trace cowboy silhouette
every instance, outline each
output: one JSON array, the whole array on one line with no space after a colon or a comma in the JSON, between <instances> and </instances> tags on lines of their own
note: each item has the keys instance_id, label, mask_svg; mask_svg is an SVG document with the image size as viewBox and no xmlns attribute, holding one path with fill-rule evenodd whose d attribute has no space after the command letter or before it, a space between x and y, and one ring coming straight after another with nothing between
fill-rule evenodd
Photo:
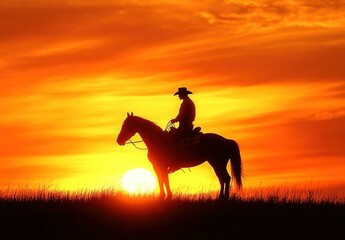
<instances>
[{"instance_id":1,"label":"cowboy silhouette","mask_svg":"<svg viewBox=\"0 0 345 240\"><path fill-rule=\"evenodd\" d=\"M193 129L193 123L195 119L196 111L194 102L190 99L188 95L193 93L190 91L186 89L188 88L184 87L180 87L176 93L175 92L174 96L178 95L180 100L182 100L181 107L180 105L178 116L177 114L176 118L172 119L171 122L174 123L178 122L179 124L178 128L174 131L174 139L176 139L187 135L191 133Z\"/></svg>"}]
</instances>

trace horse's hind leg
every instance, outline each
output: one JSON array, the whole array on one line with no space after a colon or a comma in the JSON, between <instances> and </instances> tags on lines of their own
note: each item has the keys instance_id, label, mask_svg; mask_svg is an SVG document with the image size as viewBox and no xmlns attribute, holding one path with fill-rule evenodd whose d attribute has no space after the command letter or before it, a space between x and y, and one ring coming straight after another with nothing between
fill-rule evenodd
<instances>
[{"instance_id":1,"label":"horse's hind leg","mask_svg":"<svg viewBox=\"0 0 345 240\"><path fill-rule=\"evenodd\" d=\"M213 166L214 169L217 176L219 180L220 186L219 199L227 199L229 198L230 186L230 180L231 178L226 168L226 164L225 166Z\"/></svg>"},{"instance_id":2,"label":"horse's hind leg","mask_svg":"<svg viewBox=\"0 0 345 240\"><path fill-rule=\"evenodd\" d=\"M218 198L219 200L223 199L224 193L224 183L222 178L221 177L217 177L219 178L220 188L220 190Z\"/></svg>"},{"instance_id":3,"label":"horse's hind leg","mask_svg":"<svg viewBox=\"0 0 345 240\"><path fill-rule=\"evenodd\" d=\"M225 187L224 197L225 199L229 199L230 189L230 184L231 178L227 170L226 169L225 167L224 177Z\"/></svg>"}]
</instances>

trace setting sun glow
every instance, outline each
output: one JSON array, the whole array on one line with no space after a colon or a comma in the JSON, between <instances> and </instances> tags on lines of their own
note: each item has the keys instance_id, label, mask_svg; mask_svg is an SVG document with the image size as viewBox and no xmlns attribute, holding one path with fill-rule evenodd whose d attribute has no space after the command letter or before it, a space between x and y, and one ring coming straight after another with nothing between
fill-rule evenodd
<instances>
[{"instance_id":1,"label":"setting sun glow","mask_svg":"<svg viewBox=\"0 0 345 240\"><path fill-rule=\"evenodd\" d=\"M131 194L139 194L152 193L154 190L156 186L156 180L153 174L149 171L145 169L141 168L136 168L126 172L122 178L121 185L123 189L127 192Z\"/></svg>"}]
</instances>

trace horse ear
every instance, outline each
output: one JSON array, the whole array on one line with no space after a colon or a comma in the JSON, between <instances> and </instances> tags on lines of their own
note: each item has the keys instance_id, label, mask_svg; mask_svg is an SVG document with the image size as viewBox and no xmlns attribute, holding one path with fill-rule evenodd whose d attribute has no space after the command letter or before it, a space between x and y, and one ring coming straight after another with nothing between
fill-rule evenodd
<instances>
[{"instance_id":1,"label":"horse ear","mask_svg":"<svg viewBox=\"0 0 345 240\"><path fill-rule=\"evenodd\" d=\"M131 116L133 116L133 112L131 112Z\"/></svg>"},{"instance_id":2,"label":"horse ear","mask_svg":"<svg viewBox=\"0 0 345 240\"><path fill-rule=\"evenodd\" d=\"M127 113L127 117L129 117L130 116L128 112Z\"/></svg>"}]
</instances>

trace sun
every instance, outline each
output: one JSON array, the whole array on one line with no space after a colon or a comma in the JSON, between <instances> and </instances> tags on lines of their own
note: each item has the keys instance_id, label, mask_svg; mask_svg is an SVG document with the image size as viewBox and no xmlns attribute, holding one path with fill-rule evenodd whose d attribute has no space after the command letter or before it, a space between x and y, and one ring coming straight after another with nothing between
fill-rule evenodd
<instances>
[{"instance_id":1,"label":"sun","mask_svg":"<svg viewBox=\"0 0 345 240\"><path fill-rule=\"evenodd\" d=\"M121 184L123 189L127 192L131 194L141 194L152 193L154 190L156 186L156 180L154 176L149 170L142 168L136 168L128 171L124 174L121 180Z\"/></svg>"}]
</instances>

